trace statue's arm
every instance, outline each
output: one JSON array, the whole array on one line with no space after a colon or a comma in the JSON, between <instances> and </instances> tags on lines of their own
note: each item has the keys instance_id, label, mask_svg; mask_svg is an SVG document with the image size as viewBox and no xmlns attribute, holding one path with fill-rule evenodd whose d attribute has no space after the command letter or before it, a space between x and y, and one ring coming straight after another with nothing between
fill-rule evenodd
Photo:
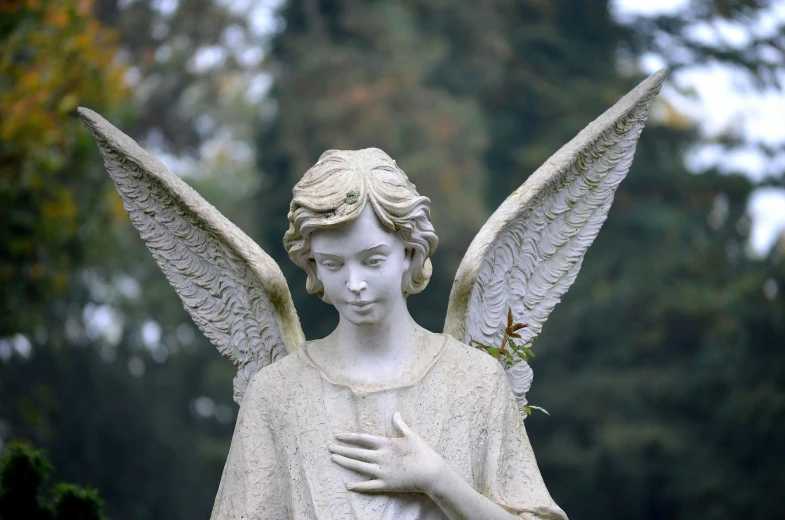
<instances>
[{"instance_id":1,"label":"statue's arm","mask_svg":"<svg viewBox=\"0 0 785 520\"><path fill-rule=\"evenodd\" d=\"M252 381L243 399L232 439L230 451L222 475L211 516L211 520L240 520L254 518L289 518L287 487L283 485L283 473L277 455L274 436L268 417L268 409L260 392L254 386Z\"/></svg>"},{"instance_id":2,"label":"statue's arm","mask_svg":"<svg viewBox=\"0 0 785 520\"><path fill-rule=\"evenodd\" d=\"M484 428L486 432L480 440L481 451L473 455L482 462L483 473L475 484L483 493L476 490L445 462L441 472L424 492L452 519L486 518L490 519L567 520L566 514L552 500L540 474L515 398L510 389L501 366L497 364L497 371L489 383L489 400L486 404L487 412Z\"/></svg>"},{"instance_id":3,"label":"statue's arm","mask_svg":"<svg viewBox=\"0 0 785 520\"><path fill-rule=\"evenodd\" d=\"M518 518L529 518L533 520L535 517L518 516L511 513L474 489L445 463L444 470L425 492L442 510L451 520L462 520L471 518L502 519L508 520Z\"/></svg>"}]
</instances>

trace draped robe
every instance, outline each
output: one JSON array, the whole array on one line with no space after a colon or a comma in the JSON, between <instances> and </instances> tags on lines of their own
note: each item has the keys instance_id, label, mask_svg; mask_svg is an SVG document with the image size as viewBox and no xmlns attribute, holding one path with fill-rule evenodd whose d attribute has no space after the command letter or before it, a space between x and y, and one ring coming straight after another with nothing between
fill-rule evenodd
<instances>
[{"instance_id":1,"label":"draped robe","mask_svg":"<svg viewBox=\"0 0 785 520\"><path fill-rule=\"evenodd\" d=\"M443 334L441 348L422 372L402 384L363 393L325 373L308 355L308 343L285 358L262 369L251 382L242 401L229 454L212 513L212 520L305 519L412 520L442 520L448 517L423 493L365 494L346 490L346 483L369 479L332 462L328 448L339 432L357 432L389 437L399 436L392 423L392 415L398 410L409 427L428 443L473 488L507 510L529 519L567 519L562 510L553 502L543 482L518 409L501 365L487 354Z\"/></svg>"}]
</instances>

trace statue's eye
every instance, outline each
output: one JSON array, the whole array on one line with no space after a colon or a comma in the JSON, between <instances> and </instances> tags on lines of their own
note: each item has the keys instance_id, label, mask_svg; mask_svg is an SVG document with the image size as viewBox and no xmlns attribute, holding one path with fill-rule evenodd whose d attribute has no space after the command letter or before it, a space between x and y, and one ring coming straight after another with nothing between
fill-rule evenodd
<instances>
[{"instance_id":1,"label":"statue's eye","mask_svg":"<svg viewBox=\"0 0 785 520\"><path fill-rule=\"evenodd\" d=\"M381 265L384 261L385 259L382 257L372 257L365 261L365 265L373 267Z\"/></svg>"},{"instance_id":2,"label":"statue's eye","mask_svg":"<svg viewBox=\"0 0 785 520\"><path fill-rule=\"evenodd\" d=\"M333 260L325 260L320 264L324 267L330 270L336 270L340 268L341 267L341 263Z\"/></svg>"}]
</instances>

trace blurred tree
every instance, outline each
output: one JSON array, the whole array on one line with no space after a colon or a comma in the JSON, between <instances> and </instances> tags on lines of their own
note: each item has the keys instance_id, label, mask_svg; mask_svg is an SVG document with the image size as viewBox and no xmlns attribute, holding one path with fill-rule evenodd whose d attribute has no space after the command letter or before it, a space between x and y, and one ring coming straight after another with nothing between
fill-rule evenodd
<instances>
[{"instance_id":1,"label":"blurred tree","mask_svg":"<svg viewBox=\"0 0 785 520\"><path fill-rule=\"evenodd\" d=\"M42 325L40 316L33 310L37 305L65 294L72 280L73 273L83 260L86 243L98 233L94 222L116 218L118 206L113 207L104 190L87 190L83 188L103 178L99 163L85 157L94 147L79 129L81 125L72 112L79 103L94 105L115 116L128 94L121 79L125 69L115 62L117 51L114 34L99 24L92 15L90 0L74 4L51 1L20 1L0 4L0 186L0 303L5 311L0 318L0 338L16 332L29 333Z\"/></svg>"},{"instance_id":2,"label":"blurred tree","mask_svg":"<svg viewBox=\"0 0 785 520\"><path fill-rule=\"evenodd\" d=\"M781 96L785 85L785 66L783 59L785 44L785 19L782 15L782 0L716 0L700 2L684 2L655 17L640 14L635 15L617 10L616 18L630 33L621 43L617 53L620 69L634 66L636 60L644 59L650 63L666 63L675 75L684 73L681 79L670 83L670 93L675 98L681 98L681 104L697 97L689 76L707 73L721 84L729 78L738 94L757 92L775 98ZM721 172L730 173L729 163L741 164L726 158L755 155L763 157L764 171L772 177L760 183L785 186L785 169L781 166L785 157L785 142L776 138L776 133L747 130L745 108L739 108L722 130L713 129L701 131L693 142L715 146L697 146L690 152L693 157L701 154L695 151L716 149L719 143L722 150L721 156L708 162ZM754 105L750 104L746 109L754 119Z\"/></svg>"},{"instance_id":3,"label":"blurred tree","mask_svg":"<svg viewBox=\"0 0 785 520\"><path fill-rule=\"evenodd\" d=\"M12 519L47 520L105 520L102 512L103 504L96 490L65 483L57 484L52 490L50 499L45 498L43 487L53 469L43 451L32 449L20 442L9 445L4 456L0 460L0 518Z\"/></svg>"},{"instance_id":4,"label":"blurred tree","mask_svg":"<svg viewBox=\"0 0 785 520\"><path fill-rule=\"evenodd\" d=\"M0 96L4 140L0 146L1 296L5 310L0 321L0 444L10 438L29 438L48 449L57 468L56 478L85 481L101 487L112 518L206 517L211 507L232 430L231 368L198 333L128 221L95 146L73 111L78 103L91 107L117 124L153 117L143 125L164 135L188 135L175 144L148 139L160 151L184 154L175 161L187 164L201 190L236 222L245 223L241 200L255 187L252 147L237 145L254 114L254 98L248 95L249 68L222 73L213 66L183 77L181 61L144 60L133 49L173 43L160 32L148 31L143 14L149 12L158 26L168 19L172 24L171 39L182 41L202 19L211 20L212 41L220 39L235 16L217 16L228 9L209 2L183 6L176 17L161 12L157 2L127 4L129 16L118 14L116 31L95 19L94 8L102 15L108 3L3 2ZM159 96L155 74L179 81L174 88L184 98L163 119L168 107L144 103L145 111L132 108L128 81L139 95ZM216 123L205 134L187 130L200 115L210 115ZM218 86L197 97L204 84ZM183 50L182 60L199 46Z\"/></svg>"},{"instance_id":5,"label":"blurred tree","mask_svg":"<svg viewBox=\"0 0 785 520\"><path fill-rule=\"evenodd\" d=\"M244 126L255 119L258 101L262 54L260 36L251 30L253 3L198 0L164 2L147 0L120 2L116 0L97 0L96 11L98 18L117 31L122 49L122 57L129 67L127 79L134 91L133 119L125 129L129 135L162 152L190 157L204 157L201 148L206 142L230 131L236 139L246 139Z\"/></svg>"},{"instance_id":6,"label":"blurred tree","mask_svg":"<svg viewBox=\"0 0 785 520\"><path fill-rule=\"evenodd\" d=\"M41 489L52 470L51 465L41 451L34 451L21 444L10 444L0 462L0 517L10 518L23 516L32 520L51 519L51 512L41 496Z\"/></svg>"}]
</instances>

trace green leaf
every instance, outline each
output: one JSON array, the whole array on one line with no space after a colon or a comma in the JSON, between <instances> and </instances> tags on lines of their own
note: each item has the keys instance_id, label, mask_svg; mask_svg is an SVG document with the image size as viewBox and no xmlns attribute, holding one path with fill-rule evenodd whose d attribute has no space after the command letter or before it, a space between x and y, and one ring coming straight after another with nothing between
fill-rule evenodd
<instances>
[{"instance_id":1,"label":"green leaf","mask_svg":"<svg viewBox=\"0 0 785 520\"><path fill-rule=\"evenodd\" d=\"M541 411L542 412L549 416L550 416L549 412L545 409L541 407L533 405L528 405L528 406L524 408L530 408L529 414L531 414L531 411L532 409Z\"/></svg>"},{"instance_id":2,"label":"green leaf","mask_svg":"<svg viewBox=\"0 0 785 520\"><path fill-rule=\"evenodd\" d=\"M499 348L491 347L487 347L485 350L492 356L497 359L499 358Z\"/></svg>"}]
</instances>

